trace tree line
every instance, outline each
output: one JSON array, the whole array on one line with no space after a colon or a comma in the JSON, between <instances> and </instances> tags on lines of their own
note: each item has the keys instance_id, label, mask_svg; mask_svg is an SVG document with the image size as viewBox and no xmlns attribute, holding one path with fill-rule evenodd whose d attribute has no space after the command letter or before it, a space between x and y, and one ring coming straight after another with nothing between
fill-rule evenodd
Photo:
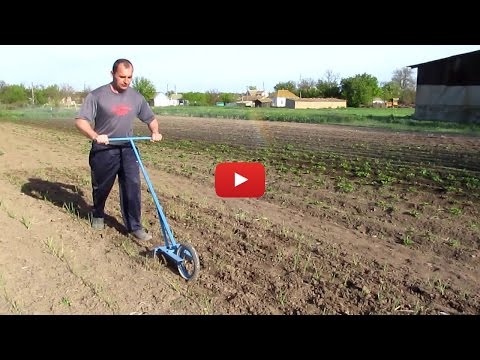
<instances>
[{"instance_id":1,"label":"tree line","mask_svg":"<svg viewBox=\"0 0 480 360\"><path fill-rule=\"evenodd\" d=\"M80 99L86 96L90 90L88 87L81 92L76 92L73 87L67 84L57 85L51 85L46 87L42 85L27 87L23 84L17 85L8 85L2 80L0 80L0 103L8 105L12 107L17 107L29 105L36 105L40 106L48 104L52 106L59 106L64 98L71 97L72 99L76 97Z\"/></svg>"},{"instance_id":2,"label":"tree line","mask_svg":"<svg viewBox=\"0 0 480 360\"><path fill-rule=\"evenodd\" d=\"M394 71L390 81L383 83L379 83L376 77L365 73L342 79L331 70L327 70L323 78L317 80L311 79L302 79L297 82L293 81L279 82L274 87L275 92L282 89L288 90L302 98L339 98L347 100L347 106L351 107L370 106L374 98L378 97L387 100L398 98L400 104L409 105L415 103L416 87L416 82L414 78L412 69L405 67ZM85 87L83 91L76 91L68 84L45 86L8 85L0 79L0 104L5 104L13 107L30 105L39 106L46 105L59 106L64 98L70 97L78 103L92 90ZM216 90L210 90L204 93L198 92L182 92L183 99L188 100L189 104L202 106L213 105L217 102L231 103L236 101L241 94L229 93L223 93ZM152 103L157 91L153 83L145 77L138 77L133 80L132 87L141 93L148 101ZM249 86L253 90L257 88L253 86ZM172 95L172 90L166 95Z\"/></svg>"},{"instance_id":3,"label":"tree line","mask_svg":"<svg viewBox=\"0 0 480 360\"><path fill-rule=\"evenodd\" d=\"M339 98L347 100L347 106L351 107L370 106L374 98L378 97L384 100L389 100L393 98L399 98L399 103L409 105L415 103L416 89L416 81L414 78L412 69L405 67L394 71L391 80L380 84L377 78L371 75L365 73L346 78L340 79L338 75L333 73L331 70L327 70L323 78L318 80L308 79L302 79L297 83L293 81L282 82L275 85L274 90L287 89L296 95L303 98Z\"/></svg>"}]
</instances>

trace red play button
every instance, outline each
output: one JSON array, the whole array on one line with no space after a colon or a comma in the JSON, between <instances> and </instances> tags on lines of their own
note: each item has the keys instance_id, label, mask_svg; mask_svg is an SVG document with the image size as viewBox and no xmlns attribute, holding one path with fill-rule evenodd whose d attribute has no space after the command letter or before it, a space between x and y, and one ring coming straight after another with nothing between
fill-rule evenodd
<instances>
[{"instance_id":1,"label":"red play button","mask_svg":"<svg viewBox=\"0 0 480 360\"><path fill-rule=\"evenodd\" d=\"M216 194L221 197L253 197L257 198L262 196L265 191L265 169L262 163L255 162L225 162L217 165L215 171L215 186Z\"/></svg>"}]
</instances>

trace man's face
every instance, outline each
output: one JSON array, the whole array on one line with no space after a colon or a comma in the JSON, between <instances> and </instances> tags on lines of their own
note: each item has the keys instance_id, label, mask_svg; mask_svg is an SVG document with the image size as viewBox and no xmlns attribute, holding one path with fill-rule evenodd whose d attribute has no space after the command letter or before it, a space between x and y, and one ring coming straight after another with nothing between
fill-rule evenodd
<instances>
[{"instance_id":1,"label":"man's face","mask_svg":"<svg viewBox=\"0 0 480 360\"><path fill-rule=\"evenodd\" d=\"M113 85L116 90L120 92L122 92L126 90L129 86L132 80L133 70L133 66L127 67L123 64L119 64L117 68L115 73L112 72L113 80Z\"/></svg>"}]
</instances>

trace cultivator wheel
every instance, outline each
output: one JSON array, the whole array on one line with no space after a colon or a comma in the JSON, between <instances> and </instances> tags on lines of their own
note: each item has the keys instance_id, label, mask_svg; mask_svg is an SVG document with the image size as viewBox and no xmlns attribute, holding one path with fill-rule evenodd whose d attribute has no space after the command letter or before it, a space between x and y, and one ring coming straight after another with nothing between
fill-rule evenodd
<instances>
[{"instance_id":1,"label":"cultivator wheel","mask_svg":"<svg viewBox=\"0 0 480 360\"><path fill-rule=\"evenodd\" d=\"M181 276L188 281L192 281L197 278L200 267L200 263L198 255L195 249L189 244L181 244L178 248L176 254L184 260L181 263L177 265L178 270Z\"/></svg>"}]
</instances>

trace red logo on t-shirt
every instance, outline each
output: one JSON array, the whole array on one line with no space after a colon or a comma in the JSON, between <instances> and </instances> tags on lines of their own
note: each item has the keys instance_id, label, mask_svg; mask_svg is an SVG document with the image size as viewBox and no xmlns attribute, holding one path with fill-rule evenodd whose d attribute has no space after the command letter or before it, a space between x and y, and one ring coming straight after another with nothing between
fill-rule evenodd
<instances>
[{"instance_id":1,"label":"red logo on t-shirt","mask_svg":"<svg viewBox=\"0 0 480 360\"><path fill-rule=\"evenodd\" d=\"M112 112L116 115L119 116L123 116L129 113L131 109L129 106L120 104L121 105L116 105L112 108Z\"/></svg>"}]
</instances>

